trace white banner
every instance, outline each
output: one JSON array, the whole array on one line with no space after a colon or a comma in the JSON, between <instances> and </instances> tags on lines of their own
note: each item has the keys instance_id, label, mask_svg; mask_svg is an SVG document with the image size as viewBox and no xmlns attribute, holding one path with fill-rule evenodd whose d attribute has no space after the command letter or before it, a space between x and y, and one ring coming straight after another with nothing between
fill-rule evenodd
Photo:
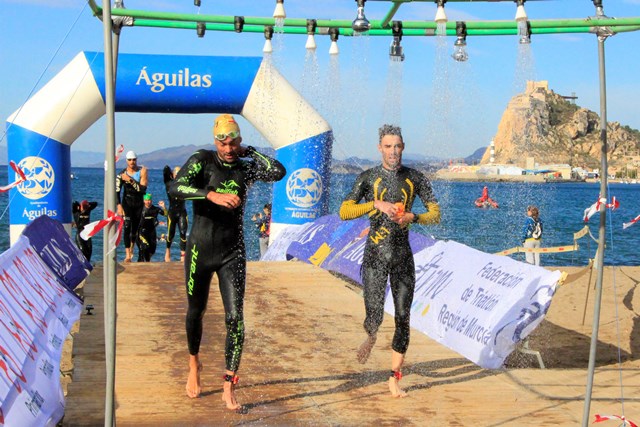
<instances>
[{"instance_id":1,"label":"white banner","mask_svg":"<svg viewBox=\"0 0 640 427\"><path fill-rule=\"evenodd\" d=\"M295 240L302 231L314 224L312 223L308 223L303 225L289 225L274 239L270 239L269 245L267 251L260 260L263 261L286 261L287 259L286 252L291 242Z\"/></svg>"},{"instance_id":2,"label":"white banner","mask_svg":"<svg viewBox=\"0 0 640 427\"><path fill-rule=\"evenodd\" d=\"M516 344L526 337L542 320L548 310L560 276L561 271L550 271L505 257L485 253L452 241L438 243L415 254L416 274L416 286L411 313L411 326L484 368L496 369L502 366L506 358L515 348ZM384 310L393 315L393 298L387 294Z\"/></svg>"},{"instance_id":3,"label":"white banner","mask_svg":"<svg viewBox=\"0 0 640 427\"><path fill-rule=\"evenodd\" d=\"M0 255L0 424L11 426L54 426L64 416L64 398L60 384L59 370L63 344L73 324L79 319L82 308L82 301L68 290L30 245L27 237L21 236L14 245Z\"/></svg>"}]
</instances>

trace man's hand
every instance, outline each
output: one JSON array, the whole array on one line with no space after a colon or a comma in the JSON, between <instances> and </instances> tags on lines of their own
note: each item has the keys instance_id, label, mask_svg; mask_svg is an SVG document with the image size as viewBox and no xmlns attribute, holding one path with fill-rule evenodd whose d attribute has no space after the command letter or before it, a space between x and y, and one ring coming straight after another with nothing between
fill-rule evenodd
<instances>
[{"instance_id":1,"label":"man's hand","mask_svg":"<svg viewBox=\"0 0 640 427\"><path fill-rule=\"evenodd\" d=\"M218 193L214 191L209 191L206 198L213 203L226 208L234 209L240 206L241 200L239 196L232 194L222 193Z\"/></svg>"},{"instance_id":2,"label":"man's hand","mask_svg":"<svg viewBox=\"0 0 640 427\"><path fill-rule=\"evenodd\" d=\"M392 203L379 200L374 201L374 207L381 212L385 214L394 222L402 226L405 226L412 223L413 219L416 214L404 210L404 204L400 203Z\"/></svg>"},{"instance_id":3,"label":"man's hand","mask_svg":"<svg viewBox=\"0 0 640 427\"><path fill-rule=\"evenodd\" d=\"M117 207L117 215L124 217L124 212L123 208L121 204L118 204Z\"/></svg>"}]
</instances>

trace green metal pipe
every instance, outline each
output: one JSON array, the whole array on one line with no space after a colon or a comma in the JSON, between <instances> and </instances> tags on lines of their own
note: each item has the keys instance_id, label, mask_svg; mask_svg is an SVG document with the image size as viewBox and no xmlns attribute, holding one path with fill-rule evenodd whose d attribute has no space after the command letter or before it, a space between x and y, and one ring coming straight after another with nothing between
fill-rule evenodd
<instances>
[{"instance_id":1,"label":"green metal pipe","mask_svg":"<svg viewBox=\"0 0 640 427\"><path fill-rule=\"evenodd\" d=\"M640 26L640 17L612 19L590 19L530 20L532 33L540 34L570 32L590 32L590 28L601 27L621 28L625 31L636 31L635 27ZM130 16L138 20L142 20L146 26L152 26L149 21L154 20L161 22L171 21L196 23L201 22L209 24L233 24L235 16L188 14L147 11L119 8L111 10L113 16ZM473 35L473 30L495 30L482 35L498 35L503 34L503 30L512 30L517 31L517 21L466 21L468 33ZM372 27L368 35L389 35L388 22L400 5L400 1L394 2L394 6L384 19L371 21ZM349 36L354 34L351 28L352 22L348 20L317 20L317 28L339 28L342 35ZM307 19L286 18L284 25L285 33L306 34ZM437 24L433 21L403 21L403 34L408 34L409 30L436 30ZM245 17L245 26L255 25L259 26L274 25L276 21L272 18L252 17ZM102 17L102 9L92 0L88 1L97 17ZM450 30L455 31L455 22L447 22L446 27L448 36ZM160 24L156 27L182 28L178 25ZM299 27L305 29L302 33L291 29ZM421 31L419 35L432 35L427 31ZM575 31L568 31L567 28L575 28ZM543 29L547 31L537 31Z\"/></svg>"},{"instance_id":2,"label":"green metal pipe","mask_svg":"<svg viewBox=\"0 0 640 427\"><path fill-rule=\"evenodd\" d=\"M394 1L392 6L385 16L381 21L380 26L383 28L387 28L389 27L389 23L393 18L393 17L401 5L401 2Z\"/></svg>"},{"instance_id":3,"label":"green metal pipe","mask_svg":"<svg viewBox=\"0 0 640 427\"><path fill-rule=\"evenodd\" d=\"M174 13L125 9L113 9L112 16L130 16L136 18L191 22L222 23L233 24L234 16ZM576 27L635 26L640 25L640 17L630 17L628 18L606 19L593 19L589 18L569 19L535 20L530 20L531 28L555 28ZM466 21L467 29L486 29L517 28L517 21ZM437 25L434 21L403 21L403 29L435 29ZM351 28L352 20L317 20L317 27L324 27ZM245 25L275 25L275 19L260 17L245 17ZM291 18L285 18L284 27L306 27L307 19ZM385 20L371 20L372 29L386 29L389 21ZM455 22L448 22L446 25L447 29L455 29ZM96 8L95 13L101 15L102 9ZM394 2L394 6L400 5Z\"/></svg>"},{"instance_id":4,"label":"green metal pipe","mask_svg":"<svg viewBox=\"0 0 640 427\"><path fill-rule=\"evenodd\" d=\"M192 22L135 19L134 26L161 28L169 28L195 30L198 23ZM550 28L532 29L532 34L588 33L594 32L591 27L571 27L569 28ZM518 35L517 28L509 29L471 29L467 31L468 36L486 36L509 35ZM435 30L423 29L403 29L403 36L435 36ZM210 31L235 31L233 24L205 23L206 29ZM292 34L307 35L306 28L294 27L286 27L282 29L285 34ZM634 31L640 30L640 25L636 26L620 26L610 27L614 33ZM372 29L367 34L371 36L392 36L392 29ZM245 25L242 32L255 33L260 33L264 32L264 26L258 25ZM355 32L350 28L340 28L338 33L342 36L354 36ZM455 29L447 29L446 36L456 36ZM325 33L322 28L317 28L316 33L320 35Z\"/></svg>"}]
</instances>

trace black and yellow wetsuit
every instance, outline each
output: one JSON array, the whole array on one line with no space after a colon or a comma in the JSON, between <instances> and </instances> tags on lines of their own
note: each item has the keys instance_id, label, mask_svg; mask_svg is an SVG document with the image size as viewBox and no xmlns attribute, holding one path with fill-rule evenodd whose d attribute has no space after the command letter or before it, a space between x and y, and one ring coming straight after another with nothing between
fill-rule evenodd
<instances>
[{"instance_id":1,"label":"black and yellow wetsuit","mask_svg":"<svg viewBox=\"0 0 640 427\"><path fill-rule=\"evenodd\" d=\"M235 372L239 366L244 338L243 307L246 273L246 258L243 231L243 217L248 187L256 181L274 182L283 178L286 172L284 166L276 160L261 154L251 147L247 147L246 154L252 160L240 160L231 164L223 162L214 150L199 150L191 156L180 170L170 187L170 196L193 201L193 225L188 237L184 266L185 270L188 307L186 326L189 351L192 356L198 354L202 335L202 323L208 300L210 284L213 274L217 274L222 299L225 311L225 321L227 332L225 351L226 369ZM214 204L205 198L209 191L237 194L242 201L239 207L231 209Z\"/></svg>"},{"instance_id":2,"label":"black and yellow wetsuit","mask_svg":"<svg viewBox=\"0 0 640 427\"><path fill-rule=\"evenodd\" d=\"M143 206L139 223L137 242L139 250L138 262L150 262L153 255L155 254L157 245L157 233L156 228L158 224L158 215L166 216L167 212L159 207L152 205L148 207Z\"/></svg>"},{"instance_id":3,"label":"black and yellow wetsuit","mask_svg":"<svg viewBox=\"0 0 640 427\"><path fill-rule=\"evenodd\" d=\"M392 343L393 351L404 354L409 344L410 324L410 312L415 286L415 266L412 251L409 244L409 234L408 227L403 227L393 221L385 214L374 208L375 199L392 203L403 202L405 212L411 212L416 196L420 198L429 211L416 216L415 222L425 224L439 222L440 216L439 206L433 194L431 184L424 174L416 170L402 166L396 170L388 170L380 166L362 172L357 179L352 190L345 198L340 208L340 217L344 220L353 219L366 214L370 220L370 228L365 248L361 273L363 282L366 317L364 323L365 332L374 336L383 320L386 283L390 281L395 311L395 331Z\"/></svg>"},{"instance_id":4,"label":"black and yellow wetsuit","mask_svg":"<svg viewBox=\"0 0 640 427\"><path fill-rule=\"evenodd\" d=\"M180 249L183 253L186 249L186 241L188 225L188 216L184 200L169 195L171 182L173 181L173 176L171 168L168 165L163 168L163 178L169 202L167 221L166 247L170 248L174 239L177 227L180 239L179 244Z\"/></svg>"}]
</instances>

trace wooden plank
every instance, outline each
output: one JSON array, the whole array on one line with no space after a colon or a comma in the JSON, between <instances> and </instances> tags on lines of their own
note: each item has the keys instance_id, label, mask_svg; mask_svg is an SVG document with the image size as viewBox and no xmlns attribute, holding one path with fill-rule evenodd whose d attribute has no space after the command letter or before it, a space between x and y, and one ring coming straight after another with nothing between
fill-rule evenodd
<instances>
[{"instance_id":1,"label":"wooden plank","mask_svg":"<svg viewBox=\"0 0 640 427\"><path fill-rule=\"evenodd\" d=\"M361 296L326 271L300 262L249 263L245 306L246 338L237 397L249 409L245 416L227 411L221 400L221 376L224 366L224 315L215 278L212 284L201 352L203 363L203 396L192 400L184 394L188 357L184 327L186 303L182 264L166 263L128 264L119 268L118 279L117 370L116 379L117 423L125 425L206 425L252 423L263 425L321 424L326 425L400 424L413 425L577 425L582 418L593 301L587 303L587 324L581 322L588 276L559 289L545 321L533 334L530 347L540 350L548 369L540 370L533 357L515 353L504 370L483 370L420 333L413 330L402 385L410 393L406 399L391 399L387 389L393 319L386 315L375 349L366 365L357 364L354 353L364 336L362 325L364 310ZM614 294L612 270L606 269L597 370L591 413L621 414L620 378L624 379L624 407L630 419L640 411L640 367L634 306L640 306L640 297L633 292L640 279L640 268L623 267L624 274L617 273ZM64 425L100 425L104 423L104 337L102 303L102 272L98 267L84 286L85 300L96 307L93 316L83 315L73 341L73 379L68 388ZM618 366L616 342L620 341L623 360Z\"/></svg>"}]
</instances>

